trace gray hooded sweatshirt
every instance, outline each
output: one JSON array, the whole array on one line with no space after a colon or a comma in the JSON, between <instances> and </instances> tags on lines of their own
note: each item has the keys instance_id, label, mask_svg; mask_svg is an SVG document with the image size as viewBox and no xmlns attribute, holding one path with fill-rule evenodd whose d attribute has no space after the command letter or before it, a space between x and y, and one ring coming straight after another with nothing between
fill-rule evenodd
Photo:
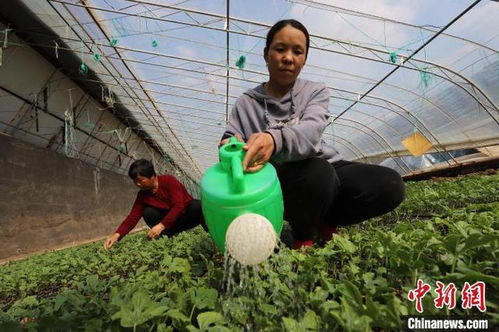
<instances>
[{"instance_id":1,"label":"gray hooded sweatshirt","mask_svg":"<svg viewBox=\"0 0 499 332\"><path fill-rule=\"evenodd\" d=\"M238 98L232 110L230 120L222 139L239 134L246 141L252 133L267 132L272 135L275 143L275 150L270 162L278 163L301 160L313 157L318 157L326 159L331 163L342 159L338 152L332 147L326 144L322 137L323 132L329 123L330 114L328 110L329 102L329 92L325 85L297 78L293 86L279 101L266 93L262 83L253 89L247 90L242 96Z\"/></svg>"}]
</instances>

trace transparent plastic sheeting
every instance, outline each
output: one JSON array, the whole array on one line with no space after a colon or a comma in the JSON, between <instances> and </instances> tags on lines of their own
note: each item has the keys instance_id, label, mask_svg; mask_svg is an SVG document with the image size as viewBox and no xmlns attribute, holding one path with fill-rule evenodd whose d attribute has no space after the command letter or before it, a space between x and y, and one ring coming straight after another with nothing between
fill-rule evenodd
<instances>
[{"instance_id":1,"label":"transparent plastic sheeting","mask_svg":"<svg viewBox=\"0 0 499 332\"><path fill-rule=\"evenodd\" d=\"M331 93L330 110L333 121L325 135L326 140L340 151L346 160L397 158L410 154L401 142L416 131L433 144L428 152L445 154L452 150L499 144L498 108L499 98L499 29L497 18L499 2L482 1L468 10L473 1L392 1L384 0L374 1L238 0L187 1L143 0L118 1L100 0L50 0L43 2L24 0L25 4L38 14L104 83L132 113L149 133L177 163L194 177L199 177L206 168L217 162L217 147L233 103L245 90L267 80L267 73L262 54L268 27L282 18L297 18L308 28L311 35L311 49L301 77L326 83ZM399 170L403 173L427 167L427 163L408 163ZM439 35L417 52L412 54L435 35ZM446 25L465 11L451 26Z\"/></svg>"}]
</instances>

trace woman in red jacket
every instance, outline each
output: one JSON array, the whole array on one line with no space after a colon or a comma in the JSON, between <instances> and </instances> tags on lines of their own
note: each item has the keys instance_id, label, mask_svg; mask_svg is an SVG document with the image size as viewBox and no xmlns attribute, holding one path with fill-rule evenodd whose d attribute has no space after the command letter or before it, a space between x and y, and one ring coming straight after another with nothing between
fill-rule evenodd
<instances>
[{"instance_id":1,"label":"woman in red jacket","mask_svg":"<svg viewBox=\"0 0 499 332\"><path fill-rule=\"evenodd\" d=\"M160 236L172 236L185 230L190 229L200 224L204 226L204 219L202 213L200 201L193 198L176 178L170 175L156 175L154 168L151 162L143 158L132 163L129 170L129 176L140 190L129 214L113 234L108 237L104 243L104 248L109 249L117 241L122 238L131 231L142 217L150 229L146 235L151 238L156 238Z\"/></svg>"}]
</instances>

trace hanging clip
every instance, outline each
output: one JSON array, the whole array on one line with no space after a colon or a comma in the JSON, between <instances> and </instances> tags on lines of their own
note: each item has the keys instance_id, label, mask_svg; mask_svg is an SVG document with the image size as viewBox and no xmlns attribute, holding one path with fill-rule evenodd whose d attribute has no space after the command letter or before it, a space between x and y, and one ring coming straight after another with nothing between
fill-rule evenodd
<instances>
[{"instance_id":1,"label":"hanging clip","mask_svg":"<svg viewBox=\"0 0 499 332\"><path fill-rule=\"evenodd\" d=\"M38 109L38 95L37 93L33 93L33 100L32 104L34 109Z\"/></svg>"},{"instance_id":2,"label":"hanging clip","mask_svg":"<svg viewBox=\"0 0 499 332\"><path fill-rule=\"evenodd\" d=\"M216 96L217 94L216 88L214 82L212 81L210 81L210 92L214 95Z\"/></svg>"},{"instance_id":3,"label":"hanging clip","mask_svg":"<svg viewBox=\"0 0 499 332\"><path fill-rule=\"evenodd\" d=\"M3 48L7 48L8 44L8 32L13 30L8 27L4 29L4 35Z\"/></svg>"},{"instance_id":4,"label":"hanging clip","mask_svg":"<svg viewBox=\"0 0 499 332\"><path fill-rule=\"evenodd\" d=\"M398 56L396 52L390 52L389 55L390 60L394 65L397 61L397 58Z\"/></svg>"},{"instance_id":5,"label":"hanging clip","mask_svg":"<svg viewBox=\"0 0 499 332\"><path fill-rule=\"evenodd\" d=\"M110 108L114 106L114 97L112 91L111 91L108 86L107 90L107 94L108 95L104 96L104 100Z\"/></svg>"},{"instance_id":6,"label":"hanging clip","mask_svg":"<svg viewBox=\"0 0 499 332\"><path fill-rule=\"evenodd\" d=\"M59 45L58 45L57 41L54 40L55 46L55 54L57 60L58 58L58 49Z\"/></svg>"},{"instance_id":7,"label":"hanging clip","mask_svg":"<svg viewBox=\"0 0 499 332\"><path fill-rule=\"evenodd\" d=\"M238 58L238 59L235 64L239 69L243 70L245 67L246 60L246 56L242 55Z\"/></svg>"},{"instance_id":8,"label":"hanging clip","mask_svg":"<svg viewBox=\"0 0 499 332\"><path fill-rule=\"evenodd\" d=\"M80 74L84 75L88 73L88 69L87 65L83 62L82 62L79 67L78 69Z\"/></svg>"}]
</instances>

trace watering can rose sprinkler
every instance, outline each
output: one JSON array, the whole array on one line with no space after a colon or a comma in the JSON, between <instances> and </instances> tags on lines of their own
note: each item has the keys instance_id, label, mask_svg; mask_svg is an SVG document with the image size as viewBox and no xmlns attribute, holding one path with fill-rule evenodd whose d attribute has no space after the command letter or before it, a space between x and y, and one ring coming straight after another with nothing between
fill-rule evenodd
<instances>
[{"instance_id":1,"label":"watering can rose sprinkler","mask_svg":"<svg viewBox=\"0 0 499 332\"><path fill-rule=\"evenodd\" d=\"M235 137L231 137L228 143L219 148L220 162L209 168L202 177L201 184L201 194L202 208L210 235L218 248L223 252L227 250L232 257L241 263L247 265L257 264L267 259L273 252L277 244L277 238L281 232L283 224L283 204L281 188L275 168L269 163L255 173L244 173L242 163L246 152L243 148L245 143L238 141Z\"/></svg>"}]
</instances>

